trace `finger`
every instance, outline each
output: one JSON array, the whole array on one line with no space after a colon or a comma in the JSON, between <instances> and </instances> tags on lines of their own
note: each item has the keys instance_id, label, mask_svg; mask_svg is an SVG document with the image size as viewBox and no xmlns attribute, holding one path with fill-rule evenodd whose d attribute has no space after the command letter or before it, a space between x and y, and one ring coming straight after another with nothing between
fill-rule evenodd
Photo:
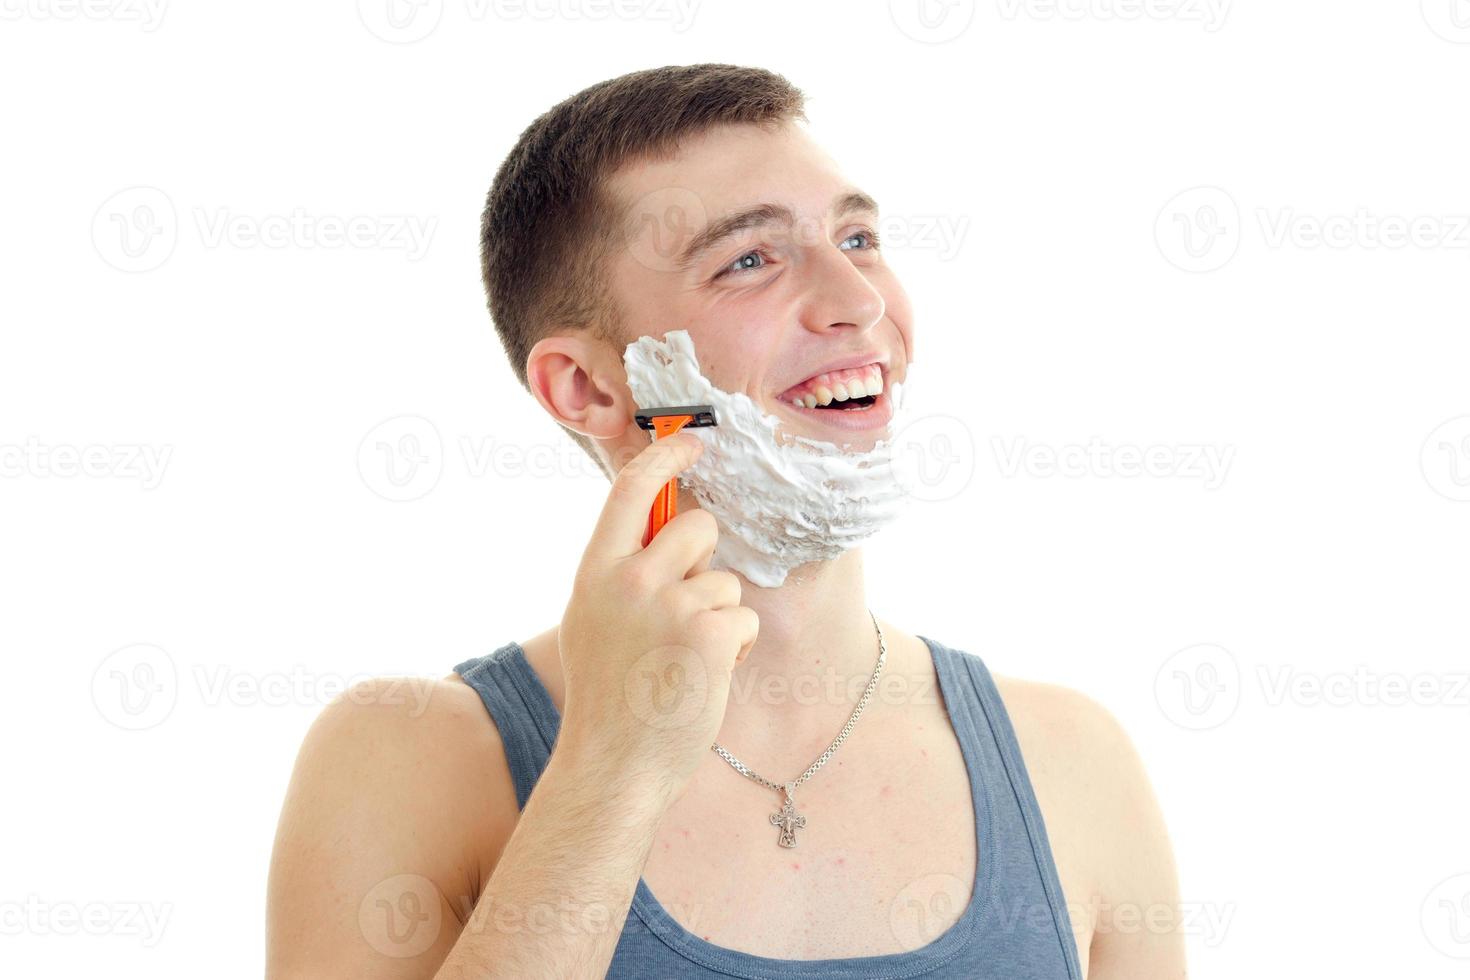
<instances>
[{"instance_id":1,"label":"finger","mask_svg":"<svg viewBox=\"0 0 1470 980\"><path fill-rule=\"evenodd\" d=\"M681 432L656 440L622 467L614 477L612 487L588 544L587 555L605 558L624 558L641 551L650 511L661 488L698 458L703 448L703 442L692 434Z\"/></svg>"},{"instance_id":2,"label":"finger","mask_svg":"<svg viewBox=\"0 0 1470 980\"><path fill-rule=\"evenodd\" d=\"M678 514L662 528L641 554L633 560L648 562L664 570L663 579L673 580L686 578L692 569L701 562L708 563L718 541L718 533L715 519L708 511L693 509Z\"/></svg>"},{"instance_id":3,"label":"finger","mask_svg":"<svg viewBox=\"0 0 1470 980\"><path fill-rule=\"evenodd\" d=\"M736 605L712 611L710 615L721 617L730 625L740 645L734 660L735 665L743 662L756 642L759 628L759 617L751 607Z\"/></svg>"},{"instance_id":4,"label":"finger","mask_svg":"<svg viewBox=\"0 0 1470 980\"><path fill-rule=\"evenodd\" d=\"M738 578L732 573L721 570L704 572L688 579L678 586L700 607L711 610L717 610L739 605L742 598L742 589Z\"/></svg>"}]
</instances>

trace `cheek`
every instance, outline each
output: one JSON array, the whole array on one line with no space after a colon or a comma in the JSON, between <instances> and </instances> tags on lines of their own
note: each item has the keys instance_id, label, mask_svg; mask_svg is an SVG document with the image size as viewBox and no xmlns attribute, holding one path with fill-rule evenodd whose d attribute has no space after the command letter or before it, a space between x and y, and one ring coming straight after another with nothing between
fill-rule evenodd
<instances>
[{"instance_id":1,"label":"cheek","mask_svg":"<svg viewBox=\"0 0 1470 980\"><path fill-rule=\"evenodd\" d=\"M704 335L696 334L695 329L690 330L701 372L714 386L728 393L747 392L754 367L748 350L741 344L732 343L730 339L739 336L738 331L732 328L712 331Z\"/></svg>"},{"instance_id":2,"label":"cheek","mask_svg":"<svg viewBox=\"0 0 1470 980\"><path fill-rule=\"evenodd\" d=\"M755 397L769 379L773 368L772 359L788 341L780 318L772 319L772 309L766 308L759 312L749 311L737 316L723 316L689 328L702 373L717 387L727 392L742 392ZM775 312L780 316L794 316L784 309Z\"/></svg>"},{"instance_id":3,"label":"cheek","mask_svg":"<svg viewBox=\"0 0 1470 980\"><path fill-rule=\"evenodd\" d=\"M914 322L912 306L906 292L894 276L889 275L883 281L874 283L885 300L885 317L896 326L904 347L906 361L913 361L914 337Z\"/></svg>"}]
</instances>

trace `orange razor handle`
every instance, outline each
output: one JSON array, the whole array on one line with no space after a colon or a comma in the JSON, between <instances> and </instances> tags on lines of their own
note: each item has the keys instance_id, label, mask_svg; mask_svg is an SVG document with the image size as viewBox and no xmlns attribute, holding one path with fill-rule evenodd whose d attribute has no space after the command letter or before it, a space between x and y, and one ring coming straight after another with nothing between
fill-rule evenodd
<instances>
[{"instance_id":1,"label":"orange razor handle","mask_svg":"<svg viewBox=\"0 0 1470 980\"><path fill-rule=\"evenodd\" d=\"M642 543L645 548L654 537L677 513L677 500L678 480L675 478L668 481L660 490L650 511L647 527ZM656 416L652 420L656 440L677 432L694 418L691 414Z\"/></svg>"},{"instance_id":2,"label":"orange razor handle","mask_svg":"<svg viewBox=\"0 0 1470 980\"><path fill-rule=\"evenodd\" d=\"M686 406L667 406L651 409L640 409L635 414L635 420L639 427L654 432L655 441L677 432L686 427L696 428L713 426L717 424L713 407L709 405L690 405ZM661 489L651 509L642 545L646 547L654 537L677 513L678 477L668 481Z\"/></svg>"}]
</instances>

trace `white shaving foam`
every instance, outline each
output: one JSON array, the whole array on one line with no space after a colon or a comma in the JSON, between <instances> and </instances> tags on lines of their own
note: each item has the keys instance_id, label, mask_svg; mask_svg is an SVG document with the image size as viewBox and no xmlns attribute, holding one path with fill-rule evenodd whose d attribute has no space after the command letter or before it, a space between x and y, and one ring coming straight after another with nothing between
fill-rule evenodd
<instances>
[{"instance_id":1,"label":"white shaving foam","mask_svg":"<svg viewBox=\"0 0 1470 980\"><path fill-rule=\"evenodd\" d=\"M831 560L878 531L898 515L909 495L896 469L893 439L879 440L870 451L849 452L834 444L777 431L780 419L764 412L746 394L722 391L702 375L688 331L667 331L662 342L647 335L626 346L623 358L631 393L640 409L708 403L714 408L717 426L688 429L706 444L698 460L681 474L680 481L717 520L721 534L710 567L734 570L759 587L781 587L792 568L811 562ZM889 431L898 431L903 401L902 384L892 382L889 393L896 410Z\"/></svg>"}]
</instances>

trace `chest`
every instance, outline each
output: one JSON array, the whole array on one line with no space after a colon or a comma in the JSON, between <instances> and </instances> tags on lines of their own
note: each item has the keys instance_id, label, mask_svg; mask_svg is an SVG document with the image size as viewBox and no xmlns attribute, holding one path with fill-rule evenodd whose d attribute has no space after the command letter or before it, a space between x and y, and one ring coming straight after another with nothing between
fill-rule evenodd
<instances>
[{"instance_id":1,"label":"chest","mask_svg":"<svg viewBox=\"0 0 1470 980\"><path fill-rule=\"evenodd\" d=\"M964 755L945 716L905 719L906 732L871 732L866 740L854 737L795 793L795 808L805 823L782 813L782 795L740 774L712 752L685 792L670 808L660 826L642 878L656 899L682 928L709 942L751 954L786 959L817 959L888 954L916 949L936 939L960 918L970 901L976 869L976 818ZM778 846L782 828L773 817L796 835L796 848Z\"/></svg>"}]
</instances>

